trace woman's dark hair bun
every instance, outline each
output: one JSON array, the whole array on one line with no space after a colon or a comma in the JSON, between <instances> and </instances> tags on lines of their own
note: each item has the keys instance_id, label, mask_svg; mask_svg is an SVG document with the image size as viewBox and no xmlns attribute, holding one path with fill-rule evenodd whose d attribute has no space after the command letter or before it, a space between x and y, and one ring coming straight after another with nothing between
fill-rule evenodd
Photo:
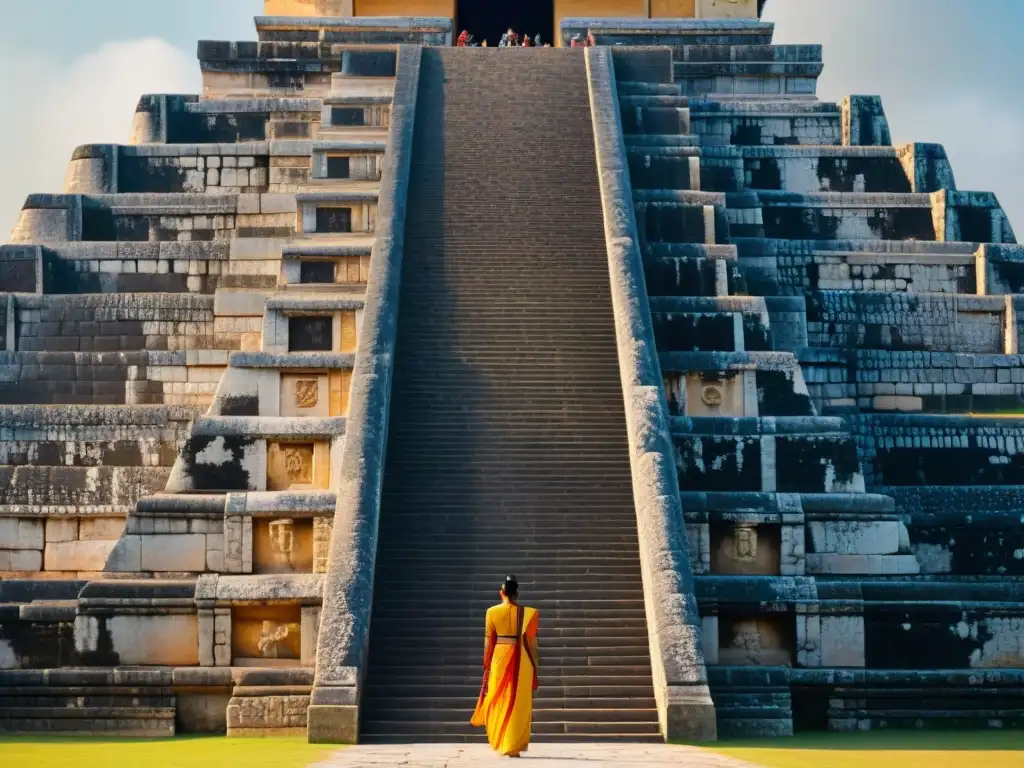
<instances>
[{"instance_id":1,"label":"woman's dark hair bun","mask_svg":"<svg viewBox=\"0 0 1024 768\"><path fill-rule=\"evenodd\" d=\"M518 583L517 578L513 575L507 575L504 580L502 587L503 590L508 597L513 598L517 596L518 592Z\"/></svg>"}]
</instances>

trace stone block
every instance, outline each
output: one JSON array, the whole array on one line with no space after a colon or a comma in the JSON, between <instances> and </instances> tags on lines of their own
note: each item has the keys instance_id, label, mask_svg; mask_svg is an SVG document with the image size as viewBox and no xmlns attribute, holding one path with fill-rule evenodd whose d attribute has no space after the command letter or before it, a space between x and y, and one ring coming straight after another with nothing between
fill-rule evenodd
<instances>
[{"instance_id":1,"label":"stone block","mask_svg":"<svg viewBox=\"0 0 1024 768\"><path fill-rule=\"evenodd\" d=\"M79 539L86 541L116 541L120 536L125 526L125 520L121 518L87 518L81 520L79 527Z\"/></svg>"},{"instance_id":2,"label":"stone block","mask_svg":"<svg viewBox=\"0 0 1024 768\"><path fill-rule=\"evenodd\" d=\"M9 569L13 571L41 571L43 560L41 551L24 549L26 550L17 550L9 552Z\"/></svg>"},{"instance_id":3,"label":"stone block","mask_svg":"<svg viewBox=\"0 0 1024 768\"><path fill-rule=\"evenodd\" d=\"M176 732L181 733L225 733L227 728L227 706L231 699L230 694L206 693L184 693L178 692L175 697L176 701Z\"/></svg>"},{"instance_id":4,"label":"stone block","mask_svg":"<svg viewBox=\"0 0 1024 768\"><path fill-rule=\"evenodd\" d=\"M332 744L354 744L358 742L359 728L359 710L357 705L311 705L307 712L307 731L309 743Z\"/></svg>"},{"instance_id":5,"label":"stone block","mask_svg":"<svg viewBox=\"0 0 1024 768\"><path fill-rule=\"evenodd\" d=\"M206 564L206 536L202 534L161 534L142 536L141 571L171 571L204 572Z\"/></svg>"},{"instance_id":6,"label":"stone block","mask_svg":"<svg viewBox=\"0 0 1024 768\"><path fill-rule=\"evenodd\" d=\"M862 522L858 521L809 522L807 528L812 544L812 550L819 554L831 553L849 555L881 555L898 553L900 544L899 522L895 521Z\"/></svg>"},{"instance_id":7,"label":"stone block","mask_svg":"<svg viewBox=\"0 0 1024 768\"><path fill-rule=\"evenodd\" d=\"M821 616L820 621L820 657L822 667L865 667L865 651L864 620L862 616Z\"/></svg>"},{"instance_id":8,"label":"stone block","mask_svg":"<svg viewBox=\"0 0 1024 768\"><path fill-rule=\"evenodd\" d=\"M114 652L118 655L120 665L193 666L199 664L198 622L197 616L193 614L179 615L146 615L114 616L105 620Z\"/></svg>"},{"instance_id":9,"label":"stone block","mask_svg":"<svg viewBox=\"0 0 1024 768\"><path fill-rule=\"evenodd\" d=\"M0 518L0 548L12 550L41 550L45 542L44 520L32 520L13 518Z\"/></svg>"},{"instance_id":10,"label":"stone block","mask_svg":"<svg viewBox=\"0 0 1024 768\"><path fill-rule=\"evenodd\" d=\"M69 541L46 543L44 553L45 571L102 571L110 554L115 547L116 541Z\"/></svg>"},{"instance_id":11,"label":"stone block","mask_svg":"<svg viewBox=\"0 0 1024 768\"><path fill-rule=\"evenodd\" d=\"M136 572L141 571L141 563L142 537L137 535L127 535L120 538L115 545L108 560L107 569L114 572Z\"/></svg>"},{"instance_id":12,"label":"stone block","mask_svg":"<svg viewBox=\"0 0 1024 768\"><path fill-rule=\"evenodd\" d=\"M51 518L46 521L45 530L45 539L46 543L55 542L77 541L79 536L79 523L78 519Z\"/></svg>"},{"instance_id":13,"label":"stone block","mask_svg":"<svg viewBox=\"0 0 1024 768\"><path fill-rule=\"evenodd\" d=\"M283 214L296 213L297 209L297 204L295 194L273 193L269 193L260 195L260 201L261 213L266 214Z\"/></svg>"},{"instance_id":14,"label":"stone block","mask_svg":"<svg viewBox=\"0 0 1024 768\"><path fill-rule=\"evenodd\" d=\"M300 663L304 666L313 667L315 663L317 642L320 619L320 606L305 606L301 609L300 650Z\"/></svg>"},{"instance_id":15,"label":"stone block","mask_svg":"<svg viewBox=\"0 0 1024 768\"><path fill-rule=\"evenodd\" d=\"M228 735L243 735L254 732L269 735L305 731L310 696L268 696L264 697L233 697L227 708L227 721Z\"/></svg>"}]
</instances>

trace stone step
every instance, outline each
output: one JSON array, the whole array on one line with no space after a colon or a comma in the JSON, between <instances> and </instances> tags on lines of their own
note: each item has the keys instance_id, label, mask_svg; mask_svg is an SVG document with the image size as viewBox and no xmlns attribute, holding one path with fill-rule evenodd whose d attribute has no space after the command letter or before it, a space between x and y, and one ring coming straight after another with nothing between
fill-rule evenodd
<instances>
[{"instance_id":1,"label":"stone step","mask_svg":"<svg viewBox=\"0 0 1024 768\"><path fill-rule=\"evenodd\" d=\"M374 744L464 743L476 743L485 744L487 739L480 728L477 733L471 735L442 732L423 732L404 734L361 733L360 737L361 743ZM582 742L597 743L639 743L660 744L665 742L660 735L643 736L627 733L619 734L615 733L587 734L570 733L556 734L542 734L532 733L530 743L565 743L569 745Z\"/></svg>"},{"instance_id":2,"label":"stone step","mask_svg":"<svg viewBox=\"0 0 1024 768\"><path fill-rule=\"evenodd\" d=\"M576 699L552 696L542 689L538 689L534 694L533 703L535 711L543 710L549 712L555 712L569 708L580 710L634 709L649 710L656 706L653 695L634 697L615 697ZM427 707L442 710L461 709L465 707L467 700L473 702L472 698L465 696L439 698L417 697L397 699L363 698L364 705L371 710L384 705L391 706L397 711Z\"/></svg>"},{"instance_id":3,"label":"stone step","mask_svg":"<svg viewBox=\"0 0 1024 768\"><path fill-rule=\"evenodd\" d=\"M83 707L17 707L0 708L0 733L15 734L59 733L64 735L93 734L100 732L109 735L125 735L143 738L173 737L175 733L175 707Z\"/></svg>"},{"instance_id":4,"label":"stone step","mask_svg":"<svg viewBox=\"0 0 1024 768\"><path fill-rule=\"evenodd\" d=\"M582 676L546 678L545 685L538 688L537 696L555 696L565 703L578 708L589 702L605 699L627 700L631 705L636 701L646 700L653 696L653 686L649 674L635 679L621 677L603 678L606 682L594 682L595 678ZM438 696L438 684L444 683L443 698L459 698L472 701L478 697L483 673L478 667L476 676L468 680L461 676L419 676L406 681L401 678L387 678L370 682L366 695L368 699L380 705L393 700L399 708L402 702L415 702L419 700L430 700ZM571 680L568 684L560 681Z\"/></svg>"},{"instance_id":5,"label":"stone step","mask_svg":"<svg viewBox=\"0 0 1024 768\"><path fill-rule=\"evenodd\" d=\"M549 725L565 724L566 729L587 725L596 727L598 723L653 723L657 728L658 718L656 708L626 707L619 706L610 710L594 708L575 708L563 707L555 709L547 709L535 704L532 714L532 730L537 733L549 733ZM403 721L409 723L435 723L449 719L454 721L466 712L466 701L446 708L435 708L422 703L420 707L403 707L399 709ZM396 714L389 705L383 705L378 709L364 705L364 720L375 721L388 719ZM470 701L469 713L475 702Z\"/></svg>"},{"instance_id":6,"label":"stone step","mask_svg":"<svg viewBox=\"0 0 1024 768\"><path fill-rule=\"evenodd\" d=\"M430 657L430 662L425 664L410 663L410 653L407 649L370 653L370 662L376 671L378 682L390 679L397 681L407 677L411 680L428 677L432 675L448 679L460 679L467 683L478 679L483 648L481 643L474 649L465 651L454 658L450 655L445 656L427 646L424 650ZM558 657L548 658L542 654L538 661L541 671L541 679L546 686L565 686L564 681L569 680L578 683L586 679L589 684L606 685L625 679L641 678L650 674L650 656L629 656L626 660L632 660L633 664L613 664L613 659L607 659L609 664L562 664Z\"/></svg>"},{"instance_id":7,"label":"stone step","mask_svg":"<svg viewBox=\"0 0 1024 768\"><path fill-rule=\"evenodd\" d=\"M613 734L617 736L655 736L659 734L659 725L656 714L653 719L637 722L618 722L614 720L573 722L564 720L533 723L532 734L537 737L551 735L564 735L576 737L605 734ZM421 721L411 721L392 719L367 719L362 722L363 732L371 736L376 733L395 735L415 736L419 738L421 734L435 734L442 735L446 738L458 736L478 736L480 731L469 724L468 719L469 711L464 719Z\"/></svg>"},{"instance_id":8,"label":"stone step","mask_svg":"<svg viewBox=\"0 0 1024 768\"><path fill-rule=\"evenodd\" d=\"M637 629L631 634L619 634L608 637L597 635L578 637L567 637L545 632L543 654L546 659L549 653L553 664L556 658L584 660L601 656L613 656L620 659L638 654L642 659L648 646L647 634ZM444 643L444 648L460 652L469 648L476 650L480 648L480 626L483 616L478 613L478 620L467 627L458 637L448 633L438 634L432 629L403 635L395 632L380 640L378 647L382 650L393 650L415 648L416 641L421 638ZM539 608L541 622L546 613ZM385 612L378 602L375 607L381 607L381 616Z\"/></svg>"}]
</instances>

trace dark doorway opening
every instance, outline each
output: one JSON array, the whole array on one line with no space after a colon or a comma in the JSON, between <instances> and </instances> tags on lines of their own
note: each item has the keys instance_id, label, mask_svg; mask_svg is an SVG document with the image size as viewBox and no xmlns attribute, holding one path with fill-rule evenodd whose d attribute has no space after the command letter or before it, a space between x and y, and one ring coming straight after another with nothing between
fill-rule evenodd
<instances>
[{"instance_id":1,"label":"dark doorway opening","mask_svg":"<svg viewBox=\"0 0 1024 768\"><path fill-rule=\"evenodd\" d=\"M463 30L468 30L480 45L485 39L490 47L497 47L504 32L511 28L520 35L528 34L532 41L539 33L544 43L554 44L554 0L478 0L458 0L457 5L456 31L453 35L453 42Z\"/></svg>"}]
</instances>

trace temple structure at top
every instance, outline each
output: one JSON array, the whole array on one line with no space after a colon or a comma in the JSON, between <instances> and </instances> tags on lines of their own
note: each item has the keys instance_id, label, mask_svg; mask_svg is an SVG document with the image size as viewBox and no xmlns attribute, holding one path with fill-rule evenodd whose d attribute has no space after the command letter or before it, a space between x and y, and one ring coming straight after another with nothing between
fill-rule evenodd
<instances>
[{"instance_id":1,"label":"temple structure at top","mask_svg":"<svg viewBox=\"0 0 1024 768\"><path fill-rule=\"evenodd\" d=\"M482 739L467 723L479 690L484 613L505 573L518 575L523 600L540 611L541 650L533 732L538 740L692 740L885 727L1006 727L1024 725L1024 377L1024 253L995 194L961 190L941 144L894 144L880 97L820 100L821 45L777 45L756 0L267 0L254 41L200 41L201 94L143 94L126 144L87 144L74 150L62 190L29 195L0 258L0 730L147 735L222 730L234 735L299 732L318 742ZM460 28L492 43L508 28L556 42L553 48L452 47Z\"/></svg>"},{"instance_id":2,"label":"temple structure at top","mask_svg":"<svg viewBox=\"0 0 1024 768\"><path fill-rule=\"evenodd\" d=\"M540 33L545 40L560 40L558 32L564 19L575 18L666 19L678 18L695 19L758 19L767 0L264 0L265 15L278 17L361 18L404 17L430 17L451 19L455 30L471 30L478 40L490 39L492 46L498 42L494 34L509 28Z\"/></svg>"}]
</instances>

